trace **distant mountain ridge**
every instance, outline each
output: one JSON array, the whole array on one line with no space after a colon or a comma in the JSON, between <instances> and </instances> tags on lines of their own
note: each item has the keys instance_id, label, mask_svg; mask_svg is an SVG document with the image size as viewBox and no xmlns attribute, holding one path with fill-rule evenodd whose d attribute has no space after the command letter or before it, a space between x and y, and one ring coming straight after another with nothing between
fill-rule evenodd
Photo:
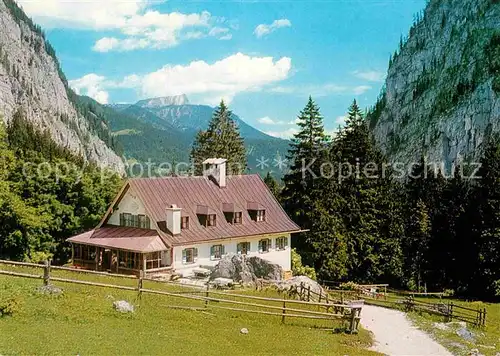
<instances>
[{"instance_id":1,"label":"distant mountain ridge","mask_svg":"<svg viewBox=\"0 0 500 356\"><path fill-rule=\"evenodd\" d=\"M139 101L135 105L145 108L149 108L151 109L159 107L175 105L185 105L189 104L188 97L184 94L180 95L154 98Z\"/></svg>"},{"instance_id":2,"label":"distant mountain ridge","mask_svg":"<svg viewBox=\"0 0 500 356\"><path fill-rule=\"evenodd\" d=\"M141 100L134 104L112 104L107 106L129 118L121 121L119 115L110 121L110 126L125 149L125 155L132 159L140 161L151 159L157 162L188 162L191 146L198 131L206 129L214 111L214 108L206 105L199 105L189 104L189 100L186 95L158 98ZM238 127L246 145L250 171L263 173L272 170L272 165L257 167L260 159L264 158L272 162L276 156L285 157L288 151L289 141L270 136L247 124L234 113L233 119ZM148 144L152 145L150 150L145 149L140 152L148 153L149 157L137 151L137 146L143 146ZM162 149L162 145L169 146ZM276 175L281 175L276 170ZM150 137L146 141L145 137Z\"/></svg>"}]
</instances>

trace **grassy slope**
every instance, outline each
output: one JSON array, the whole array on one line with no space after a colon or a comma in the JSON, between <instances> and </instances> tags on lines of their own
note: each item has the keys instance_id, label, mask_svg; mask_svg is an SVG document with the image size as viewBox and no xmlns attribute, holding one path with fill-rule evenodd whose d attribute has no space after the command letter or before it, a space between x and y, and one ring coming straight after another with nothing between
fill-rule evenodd
<instances>
[{"instance_id":1,"label":"grassy slope","mask_svg":"<svg viewBox=\"0 0 500 356\"><path fill-rule=\"evenodd\" d=\"M361 331L359 335L334 334L317 328L317 322L305 320L289 320L284 326L280 322L280 317L245 314L214 309L209 311L213 314L164 308L168 305L183 305L202 306L203 302L163 296L144 294L139 301L135 292L62 283L54 283L64 289L64 294L58 297L39 294L35 292L41 281L0 275L0 300L13 296L22 303L19 312L11 316L0 318L0 355L23 354L105 355L112 354L157 354L218 355L224 351L244 355L274 355L278 354L297 355L309 354L322 355L368 355L375 354L363 349L372 342L367 331ZM135 285L135 281L115 278L79 274L78 279L126 285ZM114 311L111 304L115 300L126 300L135 304L137 308L136 313L124 315ZM176 290L180 288L151 282L145 288ZM75 273L57 271L54 275L75 279ZM7 267L11 270L33 273L30 269ZM239 332L244 326L250 330L249 335L243 335Z\"/></svg>"}]
</instances>

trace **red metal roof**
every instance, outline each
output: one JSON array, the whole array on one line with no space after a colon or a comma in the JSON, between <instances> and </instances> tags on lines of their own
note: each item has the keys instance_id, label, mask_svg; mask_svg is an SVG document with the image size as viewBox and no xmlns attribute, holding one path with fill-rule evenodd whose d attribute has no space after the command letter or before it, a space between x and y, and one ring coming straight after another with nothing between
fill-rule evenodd
<instances>
[{"instance_id":1,"label":"red metal roof","mask_svg":"<svg viewBox=\"0 0 500 356\"><path fill-rule=\"evenodd\" d=\"M144 253L167 250L167 247L160 237L156 230L145 229L125 227L117 227L105 226L67 239L68 242L111 248Z\"/></svg>"},{"instance_id":2,"label":"red metal roof","mask_svg":"<svg viewBox=\"0 0 500 356\"><path fill-rule=\"evenodd\" d=\"M221 188L206 177L176 177L154 178L141 178L129 180L130 187L142 201L151 219L157 222L158 226L165 227L166 213L166 207L175 204L182 209L182 215L190 217L189 229L182 230L181 234L173 236L165 230L161 235L174 245L185 244L220 239L289 232L296 232L301 229L289 218L259 175L241 175L239 176L227 176L227 187ZM236 207L242 207L242 224L232 224L226 221L223 210L224 204L232 203ZM217 215L216 226L205 227L199 223L197 213L200 206L206 206L212 212ZM252 220L246 208L250 202L267 212L265 221L257 222Z\"/></svg>"}]
</instances>

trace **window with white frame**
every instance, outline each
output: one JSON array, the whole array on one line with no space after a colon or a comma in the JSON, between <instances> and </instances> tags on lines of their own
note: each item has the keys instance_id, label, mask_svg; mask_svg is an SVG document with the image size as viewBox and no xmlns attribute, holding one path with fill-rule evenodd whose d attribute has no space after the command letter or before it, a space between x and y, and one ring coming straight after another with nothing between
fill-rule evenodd
<instances>
[{"instance_id":1,"label":"window with white frame","mask_svg":"<svg viewBox=\"0 0 500 356\"><path fill-rule=\"evenodd\" d=\"M257 222L261 222L265 221L265 210L258 210L256 216L256 220Z\"/></svg>"},{"instance_id":2,"label":"window with white frame","mask_svg":"<svg viewBox=\"0 0 500 356\"><path fill-rule=\"evenodd\" d=\"M285 250L288 246L288 237L284 236L282 237L280 237L276 238L276 250Z\"/></svg>"},{"instance_id":3,"label":"window with white frame","mask_svg":"<svg viewBox=\"0 0 500 356\"><path fill-rule=\"evenodd\" d=\"M215 245L211 246L211 258L212 260L216 260L221 259L224 254L224 245L220 245Z\"/></svg>"},{"instance_id":4,"label":"window with white frame","mask_svg":"<svg viewBox=\"0 0 500 356\"><path fill-rule=\"evenodd\" d=\"M198 256L198 252L197 248L187 248L182 251L182 262L185 264L189 264L196 263L197 261Z\"/></svg>"},{"instance_id":5,"label":"window with white frame","mask_svg":"<svg viewBox=\"0 0 500 356\"><path fill-rule=\"evenodd\" d=\"M271 239L263 239L259 241L259 253L264 253L269 252L269 251L271 247Z\"/></svg>"},{"instance_id":6,"label":"window with white frame","mask_svg":"<svg viewBox=\"0 0 500 356\"><path fill-rule=\"evenodd\" d=\"M245 255L249 253L250 251L250 242L241 242L237 244L237 253L240 254Z\"/></svg>"}]
</instances>

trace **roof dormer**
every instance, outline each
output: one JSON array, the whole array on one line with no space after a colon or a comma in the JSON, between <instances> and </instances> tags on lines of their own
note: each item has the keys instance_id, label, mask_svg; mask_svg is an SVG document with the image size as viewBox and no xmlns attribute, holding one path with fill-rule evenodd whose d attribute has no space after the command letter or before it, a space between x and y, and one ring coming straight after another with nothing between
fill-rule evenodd
<instances>
[{"instance_id":1,"label":"roof dormer","mask_svg":"<svg viewBox=\"0 0 500 356\"><path fill-rule=\"evenodd\" d=\"M207 227L216 226L216 214L215 210L214 210L209 207L205 205L197 205L196 213L198 217L198 219L201 225Z\"/></svg>"},{"instance_id":2,"label":"roof dormer","mask_svg":"<svg viewBox=\"0 0 500 356\"><path fill-rule=\"evenodd\" d=\"M247 209L252 220L256 221L257 222L261 222L266 221L266 211L265 207L260 204L256 202L247 202Z\"/></svg>"},{"instance_id":3,"label":"roof dormer","mask_svg":"<svg viewBox=\"0 0 500 356\"><path fill-rule=\"evenodd\" d=\"M242 222L242 211L233 203L223 203L222 205L222 209L225 216L227 222L231 224L241 224Z\"/></svg>"}]
</instances>

